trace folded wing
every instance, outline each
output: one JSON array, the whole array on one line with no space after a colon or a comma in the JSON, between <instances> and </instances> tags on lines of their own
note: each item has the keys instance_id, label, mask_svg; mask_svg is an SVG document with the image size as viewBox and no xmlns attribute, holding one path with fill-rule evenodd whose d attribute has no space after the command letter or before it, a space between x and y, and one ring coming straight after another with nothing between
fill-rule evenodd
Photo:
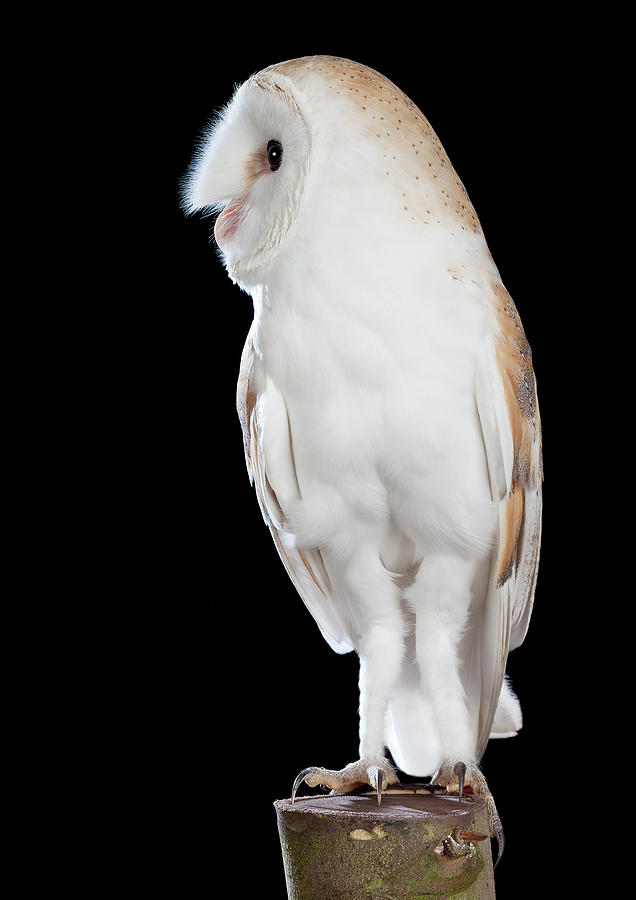
<instances>
[{"instance_id":1,"label":"folded wing","mask_svg":"<svg viewBox=\"0 0 636 900\"><path fill-rule=\"evenodd\" d=\"M263 516L269 528L276 547L288 574L327 642L338 653L346 653L355 649L331 595L331 587L320 550L299 550L285 529L286 513L291 503L300 498L287 411L284 399L271 380L257 392L254 387L252 377L254 358L252 334L251 329L244 348L237 390L237 408L243 431L245 455L249 475L254 484ZM275 453L264 453L264 432L265 418L268 444L275 447Z\"/></svg>"},{"instance_id":2,"label":"folded wing","mask_svg":"<svg viewBox=\"0 0 636 900\"><path fill-rule=\"evenodd\" d=\"M494 282L488 300L493 313L490 340L476 373L476 398L486 452L493 499L498 505L499 533L497 551L493 556L480 640L480 666L481 696L478 727L478 758L482 755L490 734L501 691L508 652L521 644L526 633L532 609L538 564L541 530L541 487L542 475L540 422L531 352L517 311L511 297L500 282Z\"/></svg>"}]
</instances>

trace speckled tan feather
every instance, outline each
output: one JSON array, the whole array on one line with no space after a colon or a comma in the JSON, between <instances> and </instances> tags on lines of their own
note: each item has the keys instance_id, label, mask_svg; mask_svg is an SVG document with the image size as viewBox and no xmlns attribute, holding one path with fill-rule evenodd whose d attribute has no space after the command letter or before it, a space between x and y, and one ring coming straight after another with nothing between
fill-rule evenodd
<instances>
[{"instance_id":1,"label":"speckled tan feather","mask_svg":"<svg viewBox=\"0 0 636 900\"><path fill-rule=\"evenodd\" d=\"M292 78L302 90L303 79L313 74L320 74L329 89L336 95L345 95L359 109L370 138L379 142L383 148L387 174L410 191L403 191L403 209L413 221L440 223L481 234L481 226L467 193L431 125L411 99L381 73L350 60L331 56L318 56L295 59L271 66L254 76L282 74Z\"/></svg>"}]
</instances>

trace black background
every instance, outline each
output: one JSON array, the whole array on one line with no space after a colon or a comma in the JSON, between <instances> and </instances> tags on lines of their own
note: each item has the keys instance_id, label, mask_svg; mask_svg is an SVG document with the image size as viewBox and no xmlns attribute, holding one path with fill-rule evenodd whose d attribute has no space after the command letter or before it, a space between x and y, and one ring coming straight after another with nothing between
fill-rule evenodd
<instances>
[{"instance_id":1,"label":"black background","mask_svg":"<svg viewBox=\"0 0 636 900\"><path fill-rule=\"evenodd\" d=\"M374 31L308 21L283 33L270 18L258 22L249 17L237 35L235 22L196 20L166 28L144 65L141 81L159 111L153 125L155 207L136 213L146 267L130 322L136 369L126 408L132 436L127 473L133 488L132 504L121 514L127 540L121 550L135 561L139 589L148 599L148 612L132 645L144 647L131 705L130 730L143 744L136 770L169 840L153 864L160 874L177 874L181 896L208 895L221 871L252 884L249 895L286 896L272 801L289 796L294 775L310 763L338 768L357 757L357 657L336 655L327 646L287 577L264 524L246 472L234 397L241 350L252 316L251 299L230 282L216 254L209 220L183 216L177 194L196 142L213 112L228 100L235 85L270 63L319 52L344 56L380 70L410 96L431 122L472 198L503 280L516 302L533 351L544 433L545 501L543 550L533 618L525 644L510 656L508 670L524 711L524 727L516 739L490 742L482 763L504 825L508 845L496 878L499 898L546 892L545 872L534 864L531 849L538 839L550 853L560 839L550 822L551 792L577 781L574 746L585 731L579 709L581 682L571 608L578 590L569 559L583 532L571 435L580 433L584 405L571 390L580 368L580 338L572 311L572 272L582 249L572 231L582 211L577 205L578 108L589 100L586 81L595 63L572 53L563 33L519 24L503 32L466 22L416 23L392 15L390 28L377 21Z\"/></svg>"}]
</instances>

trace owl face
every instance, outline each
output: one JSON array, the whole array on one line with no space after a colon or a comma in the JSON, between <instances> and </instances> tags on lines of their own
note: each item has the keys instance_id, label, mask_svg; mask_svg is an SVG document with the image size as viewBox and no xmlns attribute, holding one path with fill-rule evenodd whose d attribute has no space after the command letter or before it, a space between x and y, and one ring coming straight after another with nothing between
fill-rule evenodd
<instances>
[{"instance_id":1,"label":"owl face","mask_svg":"<svg viewBox=\"0 0 636 900\"><path fill-rule=\"evenodd\" d=\"M290 60L269 67L247 79L218 117L190 168L184 193L184 206L191 212L201 209L219 213L214 231L230 278L249 292L287 265L287 275L301 265L316 272L327 270L356 278L363 272L384 278L387 272L425 264L443 254L458 261L468 254L488 252L480 225L464 187L430 124L411 100L382 74L350 60L325 55Z\"/></svg>"},{"instance_id":2,"label":"owl face","mask_svg":"<svg viewBox=\"0 0 636 900\"><path fill-rule=\"evenodd\" d=\"M221 251L229 274L236 282L246 280L250 272L267 265L276 257L298 214L308 172L311 153L310 131L290 80L281 74L258 73L240 87L211 130L190 170L184 194L184 204L189 211L208 208L213 212L220 210L215 226L215 237Z\"/></svg>"}]
</instances>

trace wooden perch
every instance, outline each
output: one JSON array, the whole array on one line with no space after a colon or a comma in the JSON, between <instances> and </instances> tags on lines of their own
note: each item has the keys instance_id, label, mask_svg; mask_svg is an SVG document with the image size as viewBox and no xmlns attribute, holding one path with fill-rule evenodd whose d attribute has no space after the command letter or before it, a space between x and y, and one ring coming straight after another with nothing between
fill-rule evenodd
<instances>
[{"instance_id":1,"label":"wooden perch","mask_svg":"<svg viewBox=\"0 0 636 900\"><path fill-rule=\"evenodd\" d=\"M435 796L420 787L400 785L385 791L379 807L375 793L357 795L297 797L293 806L290 799L275 801L289 900L421 900L430 896L453 898L457 900L495 900L493 868L485 804L474 797L465 795L461 803L456 796Z\"/></svg>"}]
</instances>

